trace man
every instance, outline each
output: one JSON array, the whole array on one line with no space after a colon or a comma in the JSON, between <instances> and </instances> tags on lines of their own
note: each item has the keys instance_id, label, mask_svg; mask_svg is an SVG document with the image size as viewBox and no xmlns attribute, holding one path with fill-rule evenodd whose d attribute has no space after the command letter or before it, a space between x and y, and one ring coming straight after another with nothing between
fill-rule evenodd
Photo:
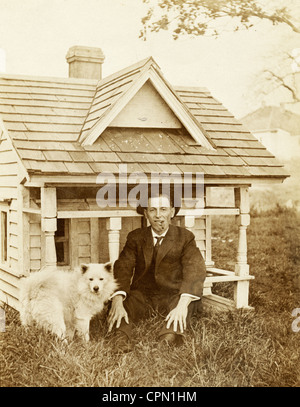
<instances>
[{"instance_id":1,"label":"man","mask_svg":"<svg viewBox=\"0 0 300 407\"><path fill-rule=\"evenodd\" d=\"M183 341L183 334L189 322L191 315L199 303L202 293L205 276L205 264L202 256L196 245L193 233L184 228L171 225L171 220L180 209L174 207L167 195L159 195L148 199L148 208L142 209L151 226L145 228L136 229L128 234L126 243L119 257L114 266L114 273L119 285L119 289L113 296L108 319L110 332L115 324L117 332L116 331L115 346L117 351L126 352L132 350L131 333L132 323L148 315L152 308L167 313L165 325L159 335L159 339L169 344L180 345Z\"/></svg>"}]
</instances>

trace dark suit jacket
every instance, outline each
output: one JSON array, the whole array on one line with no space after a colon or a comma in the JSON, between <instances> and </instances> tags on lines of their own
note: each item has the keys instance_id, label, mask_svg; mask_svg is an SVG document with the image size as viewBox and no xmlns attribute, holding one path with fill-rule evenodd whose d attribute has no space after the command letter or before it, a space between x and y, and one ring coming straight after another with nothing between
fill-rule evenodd
<instances>
[{"instance_id":1,"label":"dark suit jacket","mask_svg":"<svg viewBox=\"0 0 300 407\"><path fill-rule=\"evenodd\" d=\"M205 263L201 254L195 243L195 238L192 232L184 228L170 225L169 229L160 246L157 256L155 271L155 278L157 285L178 292L178 294L186 293L198 296L202 296L203 284L206 274L205 267ZM119 290L129 293L131 288L138 288L138 283L148 270L151 264L153 253L153 239L150 227L133 230L128 234L126 243L119 257L114 266L114 274L119 284Z\"/></svg>"}]
</instances>

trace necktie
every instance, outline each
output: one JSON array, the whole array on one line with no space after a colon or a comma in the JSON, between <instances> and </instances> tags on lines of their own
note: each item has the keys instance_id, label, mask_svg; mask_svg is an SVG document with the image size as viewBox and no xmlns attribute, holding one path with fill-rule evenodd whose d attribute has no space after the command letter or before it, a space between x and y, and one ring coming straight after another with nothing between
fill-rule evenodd
<instances>
[{"instance_id":1,"label":"necktie","mask_svg":"<svg viewBox=\"0 0 300 407\"><path fill-rule=\"evenodd\" d=\"M160 241L165 237L163 236L155 236L155 239L157 239L155 246L154 245L153 260L154 264L155 264L158 251L160 245Z\"/></svg>"}]
</instances>

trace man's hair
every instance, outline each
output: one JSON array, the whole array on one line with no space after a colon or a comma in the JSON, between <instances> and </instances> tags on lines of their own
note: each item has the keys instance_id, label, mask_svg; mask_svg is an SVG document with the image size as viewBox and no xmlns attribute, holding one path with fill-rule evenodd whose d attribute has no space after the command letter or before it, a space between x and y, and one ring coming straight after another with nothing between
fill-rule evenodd
<instances>
[{"instance_id":1,"label":"man's hair","mask_svg":"<svg viewBox=\"0 0 300 407\"><path fill-rule=\"evenodd\" d=\"M175 209L175 217L180 209L180 206L175 206L174 202L177 202L174 198L174 192L175 192L173 188L168 191L169 192L163 191L163 190L161 186L159 188L151 189L151 187L148 187L148 193L147 206L138 205L137 209L136 209L139 214L143 215L145 210L147 209L149 200L151 198L156 198L164 196L167 197L170 203L170 207Z\"/></svg>"},{"instance_id":2,"label":"man's hair","mask_svg":"<svg viewBox=\"0 0 300 407\"><path fill-rule=\"evenodd\" d=\"M163 192L157 192L159 193L155 193L148 196L148 201L149 203L149 199L156 198L165 197L169 200L170 204L170 207L173 208L174 206L174 200L171 194L170 194ZM145 209L147 209L146 207Z\"/></svg>"}]
</instances>

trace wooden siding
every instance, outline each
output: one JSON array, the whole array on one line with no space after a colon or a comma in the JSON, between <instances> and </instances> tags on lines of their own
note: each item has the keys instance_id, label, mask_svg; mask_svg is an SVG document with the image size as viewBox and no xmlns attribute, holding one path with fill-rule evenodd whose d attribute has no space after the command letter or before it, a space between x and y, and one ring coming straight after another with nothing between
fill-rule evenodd
<instances>
[{"instance_id":1,"label":"wooden siding","mask_svg":"<svg viewBox=\"0 0 300 407\"><path fill-rule=\"evenodd\" d=\"M20 278L9 272L8 270L4 269L0 265L0 301L18 310L19 308L19 296Z\"/></svg>"},{"instance_id":2,"label":"wooden siding","mask_svg":"<svg viewBox=\"0 0 300 407\"><path fill-rule=\"evenodd\" d=\"M41 269L43 265L42 262L42 238L41 223L41 219L39 215L31 215L29 222L29 246L30 256L29 254L30 262L30 271L36 271Z\"/></svg>"},{"instance_id":3,"label":"wooden siding","mask_svg":"<svg viewBox=\"0 0 300 407\"><path fill-rule=\"evenodd\" d=\"M115 118L111 123L111 127L123 127L146 128L181 128L182 126L180 122L170 108L159 94L151 83L147 81L125 107Z\"/></svg>"},{"instance_id":4,"label":"wooden siding","mask_svg":"<svg viewBox=\"0 0 300 407\"><path fill-rule=\"evenodd\" d=\"M18 177L20 169L17 155L12 146L11 142L6 133L3 126L3 122L1 120L0 133L0 198L7 201L2 204L3 209L7 211L8 221L7 236L8 240L7 255L7 262L4 264L0 264L0 300L16 308L18 307L19 286L20 264L19 260L20 254L19 250L20 238L18 206Z\"/></svg>"},{"instance_id":5,"label":"wooden siding","mask_svg":"<svg viewBox=\"0 0 300 407\"><path fill-rule=\"evenodd\" d=\"M19 246L20 242L19 237L19 224L17 206L17 200L13 199L10 205L9 214L8 237L8 247L9 267L13 269L16 273L20 272L19 267Z\"/></svg>"},{"instance_id":6,"label":"wooden siding","mask_svg":"<svg viewBox=\"0 0 300 407\"><path fill-rule=\"evenodd\" d=\"M0 264L0 301L7 303L18 310L18 303L20 279L21 274L19 256L20 258L19 246L20 242L19 235L19 227L17 205L17 199L12 199L10 203L5 205L5 204L0 205L0 211L2 206L2 208L7 210L8 218L8 227L7 231L8 235L8 239L7 262L3 264Z\"/></svg>"},{"instance_id":7,"label":"wooden siding","mask_svg":"<svg viewBox=\"0 0 300 407\"><path fill-rule=\"evenodd\" d=\"M87 263L91 262L91 249L90 228L90 219L78 219L77 222L77 235L78 243L77 241L78 247L78 258L79 264L82 263ZM71 240L71 244L73 244L72 242Z\"/></svg>"},{"instance_id":8,"label":"wooden siding","mask_svg":"<svg viewBox=\"0 0 300 407\"><path fill-rule=\"evenodd\" d=\"M207 260L206 255L206 219L202 218L196 218L195 221L195 225L193 229L193 232L195 236L196 243L201 252L201 253L205 260Z\"/></svg>"},{"instance_id":9,"label":"wooden siding","mask_svg":"<svg viewBox=\"0 0 300 407\"><path fill-rule=\"evenodd\" d=\"M108 238L107 223L106 218L100 218L98 219L97 219L99 234L98 248L99 262L102 263L109 261L109 257Z\"/></svg>"},{"instance_id":10,"label":"wooden siding","mask_svg":"<svg viewBox=\"0 0 300 407\"><path fill-rule=\"evenodd\" d=\"M199 218L195 218L195 222L194 227L190 230L194 233L195 237L196 244L199 249L200 250L203 257L208 264L211 260L211 255L210 250L207 250L207 234L208 232L210 236L210 223L207 222L207 217L203 217ZM173 224L178 226L185 227L185 222L184 217L180 216L177 216L172 222ZM207 225L208 223L208 228L206 227Z\"/></svg>"},{"instance_id":11,"label":"wooden siding","mask_svg":"<svg viewBox=\"0 0 300 407\"><path fill-rule=\"evenodd\" d=\"M13 198L17 198L17 178L19 169L16 152L13 149L4 131L0 125L0 198L9 199Z\"/></svg>"}]
</instances>

